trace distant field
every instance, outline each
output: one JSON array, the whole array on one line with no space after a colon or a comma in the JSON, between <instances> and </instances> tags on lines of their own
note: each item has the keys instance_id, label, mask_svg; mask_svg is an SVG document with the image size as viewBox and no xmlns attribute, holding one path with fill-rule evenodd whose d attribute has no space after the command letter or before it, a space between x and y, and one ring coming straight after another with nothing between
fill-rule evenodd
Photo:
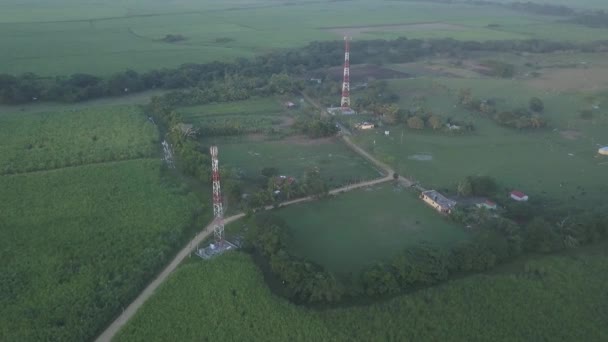
<instances>
[{"instance_id":1,"label":"distant field","mask_svg":"<svg viewBox=\"0 0 608 342\"><path fill-rule=\"evenodd\" d=\"M0 254L3 260L0 271L0 341L88 341L125 306L182 242L193 224L194 214L202 206L197 196L179 182L164 176L157 151L158 134L154 126L136 108L127 106L96 106L89 109L56 112L10 111L0 113L0 159L1 171L15 174L0 176Z\"/></svg>"},{"instance_id":2,"label":"distant field","mask_svg":"<svg viewBox=\"0 0 608 342\"><path fill-rule=\"evenodd\" d=\"M445 38L480 40L541 38L579 41L601 39L608 33L607 29L594 29L558 22L556 17L530 15L490 6L373 0L351 0L346 7L343 2L329 1L304 1L280 3L271 0L215 1L182 0L173 2L151 1L134 1L76 2L72 0L55 1L51 6L48 2L33 1L26 7L12 0L0 6L0 39L3 43L3 53L0 57L0 72L18 73L31 71L43 75L62 75L77 72L107 74L129 68L139 71L174 66L184 63L197 63L251 56L271 50L302 46L312 41L341 39L344 33L352 34L355 39L395 38L401 36L413 38ZM187 40L173 43L161 41L168 34L180 34ZM500 25L490 29L489 24Z\"/></svg>"},{"instance_id":3,"label":"distant field","mask_svg":"<svg viewBox=\"0 0 608 342\"><path fill-rule=\"evenodd\" d=\"M118 335L115 341L200 341L204 340L325 341L369 341L382 340L405 341L522 341L538 340L557 341L605 341L608 337L605 324L608 319L605 304L608 300L605 285L608 280L608 259L604 245L595 252L581 253L572 257L556 256L539 258L514 269L512 274L476 275L371 305L316 311L293 305L272 294L265 283L262 275L247 255L236 252L208 262L195 260L180 267L143 307Z\"/></svg>"},{"instance_id":4,"label":"distant field","mask_svg":"<svg viewBox=\"0 0 608 342\"><path fill-rule=\"evenodd\" d=\"M601 198L607 189L601 180L608 170L608 161L596 157L598 146L607 144L608 117L601 111L597 111L595 120L581 120L577 111L590 107L593 102L607 107L606 97L598 96L590 98L586 95L567 93L548 92L526 86L523 81L478 78L474 79L435 77L392 81L390 85L402 95L401 107L406 108L415 106L412 101L414 96L426 96L423 106L441 116L472 122L477 126L476 132L462 136L426 131L420 132L408 129L404 125L391 128L392 134L387 137L377 130L356 135L355 140L365 148L395 167L398 172L421 181L427 187L455 189L457 182L469 175L488 175L494 177L507 188L504 193L513 188L528 192L533 195L580 201L590 201ZM550 128L538 131L521 131L501 127L491 120L472 114L456 105L457 89L471 87L474 95L483 98L496 98L500 108L509 109L527 106L528 99L532 96L539 96L545 103L545 117L549 119ZM416 155L431 156L431 160L417 160Z\"/></svg>"},{"instance_id":5,"label":"distant field","mask_svg":"<svg viewBox=\"0 0 608 342\"><path fill-rule=\"evenodd\" d=\"M467 236L462 227L454 224L418 199L415 192L392 184L381 185L340 195L336 198L285 208L275 212L287 222L291 230L290 243L295 253L323 265L333 272L344 274L357 271L376 262L389 259L406 248L423 243L444 247L451 245Z\"/></svg>"},{"instance_id":6,"label":"distant field","mask_svg":"<svg viewBox=\"0 0 608 342\"><path fill-rule=\"evenodd\" d=\"M0 139L3 143L0 147L0 174L6 174L59 168L99 162L151 157L158 150L154 143L158 141L158 134L153 124L135 107L94 107L74 112L22 113L16 110L9 114L0 114Z\"/></svg>"}]
</instances>

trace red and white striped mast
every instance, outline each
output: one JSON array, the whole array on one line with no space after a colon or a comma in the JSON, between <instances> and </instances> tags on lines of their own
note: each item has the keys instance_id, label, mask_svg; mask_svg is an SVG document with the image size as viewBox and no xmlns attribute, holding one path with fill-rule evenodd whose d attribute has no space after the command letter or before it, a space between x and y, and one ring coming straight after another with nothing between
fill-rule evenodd
<instances>
[{"instance_id":1,"label":"red and white striped mast","mask_svg":"<svg viewBox=\"0 0 608 342\"><path fill-rule=\"evenodd\" d=\"M214 225L214 236L215 242L221 246L224 241L224 230L223 213L223 209L220 185L220 177L218 155L218 150L217 146L211 146L210 151L212 160L213 200L213 208L215 220Z\"/></svg>"},{"instance_id":2,"label":"red and white striped mast","mask_svg":"<svg viewBox=\"0 0 608 342\"><path fill-rule=\"evenodd\" d=\"M349 63L350 46L349 42L351 38L346 36L344 37L345 43L345 51L344 72L343 79L342 92L341 105L342 109L350 109L350 62Z\"/></svg>"}]
</instances>

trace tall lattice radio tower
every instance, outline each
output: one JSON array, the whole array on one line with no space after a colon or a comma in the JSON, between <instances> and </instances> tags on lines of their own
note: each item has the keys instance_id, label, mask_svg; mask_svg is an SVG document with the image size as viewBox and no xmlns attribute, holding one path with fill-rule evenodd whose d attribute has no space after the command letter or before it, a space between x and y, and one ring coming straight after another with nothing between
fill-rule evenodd
<instances>
[{"instance_id":1,"label":"tall lattice radio tower","mask_svg":"<svg viewBox=\"0 0 608 342\"><path fill-rule=\"evenodd\" d=\"M218 150L217 146L211 146L210 150L212 163L213 197L213 208L215 220L214 225L214 234L215 242L221 246L223 245L224 241L224 233L223 210L220 183L220 177L218 155Z\"/></svg>"},{"instance_id":2,"label":"tall lattice radio tower","mask_svg":"<svg viewBox=\"0 0 608 342\"><path fill-rule=\"evenodd\" d=\"M349 57L350 51L350 43L351 38L346 36L344 37L345 43L345 51L344 70L343 79L342 92L341 105L342 109L350 109L351 102L350 99L350 55Z\"/></svg>"}]
</instances>

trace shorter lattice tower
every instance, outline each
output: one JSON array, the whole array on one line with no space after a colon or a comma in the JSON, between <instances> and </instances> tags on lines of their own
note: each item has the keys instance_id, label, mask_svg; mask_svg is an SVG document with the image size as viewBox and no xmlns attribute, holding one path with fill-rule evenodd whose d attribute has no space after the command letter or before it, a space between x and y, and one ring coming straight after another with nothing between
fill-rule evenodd
<instances>
[{"instance_id":1,"label":"shorter lattice tower","mask_svg":"<svg viewBox=\"0 0 608 342\"><path fill-rule=\"evenodd\" d=\"M345 52L344 69L342 90L341 107L344 109L350 109L351 102L350 99L350 60L349 62L350 56L350 46L349 42L351 38L346 36L344 37L345 43Z\"/></svg>"},{"instance_id":2,"label":"shorter lattice tower","mask_svg":"<svg viewBox=\"0 0 608 342\"><path fill-rule=\"evenodd\" d=\"M224 241L224 233L223 210L220 183L220 177L218 155L218 150L217 146L211 146L210 150L212 161L213 198L214 224L214 234L215 242L221 246Z\"/></svg>"}]
</instances>

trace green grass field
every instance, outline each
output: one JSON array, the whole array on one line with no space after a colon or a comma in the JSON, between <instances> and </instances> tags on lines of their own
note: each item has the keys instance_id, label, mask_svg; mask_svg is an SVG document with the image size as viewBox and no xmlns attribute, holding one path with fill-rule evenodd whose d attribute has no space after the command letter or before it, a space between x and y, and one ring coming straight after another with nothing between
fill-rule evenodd
<instances>
[{"instance_id":1,"label":"green grass field","mask_svg":"<svg viewBox=\"0 0 608 342\"><path fill-rule=\"evenodd\" d=\"M357 155L336 138L331 138L311 140L304 137L289 137L284 139L253 141L245 137L237 137L233 138L223 138L209 139L209 142L219 145L219 154L220 166L226 168L237 178L249 182L258 180L262 177L261 170L267 167L273 167L278 169L280 174L294 177L300 181L307 170L317 168L330 187L338 187L354 181L367 180L380 177L381 173L366 161Z\"/></svg>"},{"instance_id":2,"label":"green grass field","mask_svg":"<svg viewBox=\"0 0 608 342\"><path fill-rule=\"evenodd\" d=\"M183 265L155 294L117 336L117 341L164 341L169 340L192 341L210 340L319 341L449 341L605 341L608 337L605 327L608 315L604 307L608 297L604 289L608 273L606 248L602 246L595 251L572 256L543 257L526 263L509 274L476 275L371 305L318 311L292 305L270 293L260 272L247 255L236 252L208 262L197 261Z\"/></svg>"},{"instance_id":3,"label":"green grass field","mask_svg":"<svg viewBox=\"0 0 608 342\"><path fill-rule=\"evenodd\" d=\"M3 142L0 155L0 164L15 174L0 176L0 253L3 261L0 269L0 341L77 341L90 340L140 291L142 287L171 256L177 246L182 244L191 232L195 213L200 210L201 202L187 187L165 175L157 152L158 134L152 124L136 108L127 106L107 107L98 106L85 110L35 113L37 112L0 113L0 135ZM210 215L202 216L201 221L206 221Z\"/></svg>"},{"instance_id":4,"label":"green grass field","mask_svg":"<svg viewBox=\"0 0 608 342\"><path fill-rule=\"evenodd\" d=\"M93 107L89 109L72 112L23 113L16 111L9 114L0 114L0 140L4 142L0 147L0 174L4 174L53 169L70 166L111 161L151 157L157 150L158 134L153 124L135 107Z\"/></svg>"},{"instance_id":5,"label":"green grass field","mask_svg":"<svg viewBox=\"0 0 608 342\"><path fill-rule=\"evenodd\" d=\"M344 274L358 271L379 261L387 260L408 247L424 243L446 247L467 238L463 228L454 224L418 199L413 191L391 184L384 184L339 195L338 197L278 210L276 214L287 222L290 228L290 243L294 253L318 263L333 272Z\"/></svg>"},{"instance_id":6,"label":"green grass field","mask_svg":"<svg viewBox=\"0 0 608 342\"><path fill-rule=\"evenodd\" d=\"M393 135L386 137L377 130L356 135L355 140L365 148L395 167L398 172L421 181L428 188L449 188L454 190L458 182L468 175L487 175L495 177L505 188L523 190L531 195L579 201L589 201L601 199L606 190L605 183L601 181L608 170L606 159L596 157L598 145L607 144L605 132L608 127L608 120L600 119L587 121L578 119L578 110L589 106L584 95L568 93L548 93L522 85L521 81L510 80L440 78L404 80L396 80L390 83L402 96L401 106L406 109L412 106L412 95L426 95L424 106L439 115L474 122L477 128L476 132L460 136L426 131L420 132L408 129L403 125L391 128ZM481 98L496 98L501 108L525 107L530 96L539 96L545 103L545 117L549 119L550 128L539 131L524 132L501 127L489 119L481 117L455 106L457 89L471 87L473 94ZM573 141L563 137L562 130L574 130L580 133L580 137ZM415 160L417 154L431 155L433 160Z\"/></svg>"},{"instance_id":7,"label":"green grass field","mask_svg":"<svg viewBox=\"0 0 608 342\"><path fill-rule=\"evenodd\" d=\"M524 14L490 6L475 6L463 4L441 4L376 0L353 0L346 7L342 2L328 1L300 1L296 3L277 3L271 0L215 1L183 0L169 3L156 0L146 1L111 1L86 3L64 0L49 3L37 0L30 1L26 7L12 0L0 6L0 39L3 43L3 53L0 57L0 72L18 73L33 72L43 75L62 75L77 72L84 72L103 75L129 68L140 71L195 62L205 62L251 56L276 49L301 46L315 40L335 40L347 33L358 39L394 38L401 36L416 38L439 38L472 39L476 40L541 38L579 41L600 39L608 33L607 29L592 29L575 25L556 22L559 18ZM188 39L175 43L168 43L160 40L168 34L180 34ZM488 28L487 24L499 24L499 28Z\"/></svg>"},{"instance_id":8,"label":"green grass field","mask_svg":"<svg viewBox=\"0 0 608 342\"><path fill-rule=\"evenodd\" d=\"M270 130L278 131L283 130L293 121L289 115L294 115L284 108L280 99L275 97L265 97L263 98L253 98L248 100L187 107L183 107L177 110L182 116L185 122L194 124L197 127L209 130L216 130L229 128L236 129L244 133L266 133Z\"/></svg>"}]
</instances>

